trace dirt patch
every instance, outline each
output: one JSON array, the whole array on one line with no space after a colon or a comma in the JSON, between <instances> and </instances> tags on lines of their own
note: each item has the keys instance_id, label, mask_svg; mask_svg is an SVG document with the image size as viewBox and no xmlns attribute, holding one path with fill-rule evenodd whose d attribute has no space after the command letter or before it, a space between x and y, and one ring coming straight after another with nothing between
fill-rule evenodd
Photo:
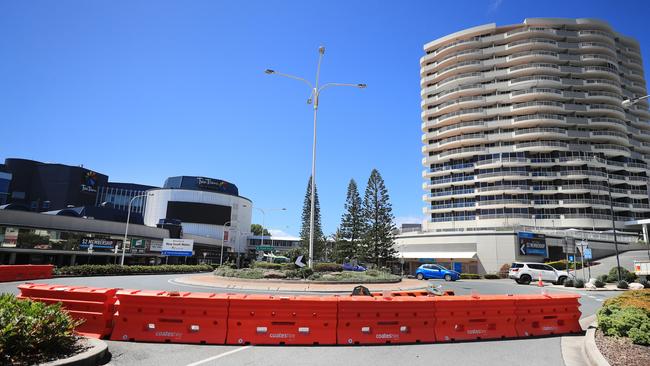
<instances>
[{"instance_id":1,"label":"dirt patch","mask_svg":"<svg viewBox=\"0 0 650 366\"><path fill-rule=\"evenodd\" d=\"M603 334L601 330L597 330L595 337L596 344L600 352L612 366L645 366L650 365L650 347L646 346L638 345L633 344L631 340L627 338L608 337Z\"/></svg>"}]
</instances>

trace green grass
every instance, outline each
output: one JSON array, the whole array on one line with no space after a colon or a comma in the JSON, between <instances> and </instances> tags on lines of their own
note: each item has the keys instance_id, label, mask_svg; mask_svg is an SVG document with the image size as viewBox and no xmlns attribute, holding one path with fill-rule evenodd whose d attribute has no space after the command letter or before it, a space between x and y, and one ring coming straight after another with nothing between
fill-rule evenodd
<instances>
[{"instance_id":1,"label":"green grass","mask_svg":"<svg viewBox=\"0 0 650 366\"><path fill-rule=\"evenodd\" d=\"M77 343L78 337L73 334L73 330L80 322L73 319L61 308L60 304L48 305L43 303L16 299L14 295L8 294L0 294L0 365L27 365L36 364L46 361L61 358L74 353L80 348Z\"/></svg>"}]
</instances>

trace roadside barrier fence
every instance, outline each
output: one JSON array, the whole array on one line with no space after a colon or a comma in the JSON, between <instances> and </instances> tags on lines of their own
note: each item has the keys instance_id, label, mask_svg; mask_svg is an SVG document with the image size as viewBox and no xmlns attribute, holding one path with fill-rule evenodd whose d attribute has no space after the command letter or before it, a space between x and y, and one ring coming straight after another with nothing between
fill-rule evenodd
<instances>
[{"instance_id":1,"label":"roadside barrier fence","mask_svg":"<svg viewBox=\"0 0 650 366\"><path fill-rule=\"evenodd\" d=\"M0 282L7 282L40 279L48 279L53 277L53 265L0 265Z\"/></svg>"},{"instance_id":2,"label":"roadside barrier fence","mask_svg":"<svg viewBox=\"0 0 650 366\"><path fill-rule=\"evenodd\" d=\"M454 296L452 292L433 297L425 291L373 293L365 296L292 296L225 294L114 289L38 284L19 285L20 297L48 303L61 302L74 318L86 320L76 330L83 335L114 340L152 342L246 345L361 345L426 343L555 335L582 332L579 322L579 295L569 294L509 295L482 295Z\"/></svg>"}]
</instances>

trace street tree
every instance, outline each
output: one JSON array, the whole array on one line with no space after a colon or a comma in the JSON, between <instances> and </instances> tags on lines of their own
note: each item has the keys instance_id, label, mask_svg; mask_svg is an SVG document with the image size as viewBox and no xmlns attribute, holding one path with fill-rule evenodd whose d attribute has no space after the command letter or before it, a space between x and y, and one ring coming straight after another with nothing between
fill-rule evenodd
<instances>
[{"instance_id":1,"label":"street tree","mask_svg":"<svg viewBox=\"0 0 650 366\"><path fill-rule=\"evenodd\" d=\"M258 224L251 224L251 228L250 229L252 234L256 236L262 236L262 234L265 236L269 236L271 235L266 228L263 228L262 225Z\"/></svg>"},{"instance_id":2,"label":"street tree","mask_svg":"<svg viewBox=\"0 0 650 366\"><path fill-rule=\"evenodd\" d=\"M386 263L396 258L396 251L394 247L394 232L396 228L389 196L383 179L377 170L373 169L369 178L365 192L363 204L363 216L366 228L363 238L363 255L364 259L379 266L387 265Z\"/></svg>"},{"instance_id":3,"label":"street tree","mask_svg":"<svg viewBox=\"0 0 650 366\"><path fill-rule=\"evenodd\" d=\"M358 189L357 184L354 179L351 179L348 185L346 201L344 207L344 212L341 219L341 223L338 232L335 256L338 261L343 261L347 258L353 258L359 256L359 244L365 232L366 227L363 215L362 204L361 198Z\"/></svg>"},{"instance_id":4,"label":"street tree","mask_svg":"<svg viewBox=\"0 0 650 366\"><path fill-rule=\"evenodd\" d=\"M314 210L314 248L313 259L320 259L322 255L323 244L325 240L322 229L318 191L316 185L314 185L315 189L314 188L315 197L314 201L315 205ZM308 182L303 205L302 216L302 221L300 233L301 241L303 247L308 252L309 248L310 228L311 195L311 175Z\"/></svg>"}]
</instances>

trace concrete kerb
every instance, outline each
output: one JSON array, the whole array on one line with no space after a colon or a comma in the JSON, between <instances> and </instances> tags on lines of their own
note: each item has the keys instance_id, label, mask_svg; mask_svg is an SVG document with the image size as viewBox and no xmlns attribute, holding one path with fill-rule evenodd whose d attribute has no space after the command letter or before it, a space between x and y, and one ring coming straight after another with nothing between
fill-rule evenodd
<instances>
[{"instance_id":1,"label":"concrete kerb","mask_svg":"<svg viewBox=\"0 0 650 366\"><path fill-rule=\"evenodd\" d=\"M595 339L595 333L597 329L597 321L593 321L589 326L584 337L582 352L588 364L592 366L609 366L610 364L606 359L600 352L596 344Z\"/></svg>"},{"instance_id":2,"label":"concrete kerb","mask_svg":"<svg viewBox=\"0 0 650 366\"><path fill-rule=\"evenodd\" d=\"M82 342L88 347L85 351L70 357L40 364L40 366L94 366L103 362L108 356L108 347L107 343L101 340L92 338L82 338Z\"/></svg>"}]
</instances>

